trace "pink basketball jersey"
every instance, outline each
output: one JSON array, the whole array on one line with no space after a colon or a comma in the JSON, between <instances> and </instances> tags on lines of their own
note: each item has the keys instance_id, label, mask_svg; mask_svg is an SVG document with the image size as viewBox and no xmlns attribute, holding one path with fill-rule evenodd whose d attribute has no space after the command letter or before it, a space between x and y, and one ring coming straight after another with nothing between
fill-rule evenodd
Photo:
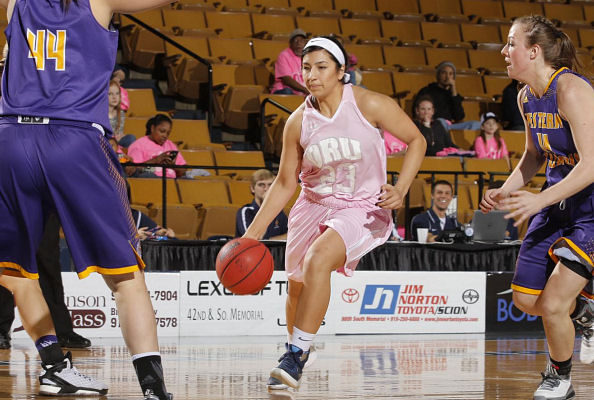
<instances>
[{"instance_id":1,"label":"pink basketball jersey","mask_svg":"<svg viewBox=\"0 0 594 400\"><path fill-rule=\"evenodd\" d=\"M325 117L313 106L311 96L307 96L303 116L300 143L304 151L300 176L302 189L306 197L312 201L334 208L361 207L368 209L379 209L376 205L381 187L386 181L386 156L384 142L380 130L372 126L363 116L356 103L351 84L345 84L340 105L332 118Z\"/></svg>"}]
</instances>

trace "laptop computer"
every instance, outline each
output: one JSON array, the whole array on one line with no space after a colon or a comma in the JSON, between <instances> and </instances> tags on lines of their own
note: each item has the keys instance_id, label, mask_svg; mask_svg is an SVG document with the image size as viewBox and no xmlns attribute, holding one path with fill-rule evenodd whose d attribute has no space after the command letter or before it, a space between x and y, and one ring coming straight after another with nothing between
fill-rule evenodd
<instances>
[{"instance_id":1,"label":"laptop computer","mask_svg":"<svg viewBox=\"0 0 594 400\"><path fill-rule=\"evenodd\" d=\"M507 224L508 224L508 220L503 217L508 211L494 210L486 214L479 210L475 210L472 221L473 235L473 241L492 242L500 242L505 240Z\"/></svg>"}]
</instances>

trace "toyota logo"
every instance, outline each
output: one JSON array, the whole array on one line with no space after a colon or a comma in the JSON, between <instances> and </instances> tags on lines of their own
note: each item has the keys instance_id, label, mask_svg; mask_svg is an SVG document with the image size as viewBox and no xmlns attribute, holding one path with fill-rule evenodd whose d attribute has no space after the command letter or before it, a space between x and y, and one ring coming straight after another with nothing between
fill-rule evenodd
<instances>
[{"instance_id":1,"label":"toyota logo","mask_svg":"<svg viewBox=\"0 0 594 400\"><path fill-rule=\"evenodd\" d=\"M473 289L468 289L463 292L462 296L462 300L466 303L468 304L472 304L476 303L479 299L479 295L477 291Z\"/></svg>"},{"instance_id":2,"label":"toyota logo","mask_svg":"<svg viewBox=\"0 0 594 400\"><path fill-rule=\"evenodd\" d=\"M344 302L349 303L354 303L358 301L359 297L359 293L356 289L350 288L343 290L342 294L342 298Z\"/></svg>"}]
</instances>

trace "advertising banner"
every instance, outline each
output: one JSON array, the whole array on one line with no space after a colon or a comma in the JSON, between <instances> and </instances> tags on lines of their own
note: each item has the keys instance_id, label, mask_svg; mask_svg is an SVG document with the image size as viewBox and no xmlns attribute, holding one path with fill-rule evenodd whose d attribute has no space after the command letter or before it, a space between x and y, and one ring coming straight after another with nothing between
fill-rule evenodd
<instances>
[{"instance_id":1,"label":"advertising banner","mask_svg":"<svg viewBox=\"0 0 594 400\"><path fill-rule=\"evenodd\" d=\"M479 333L485 330L485 272L392 272L358 271L353 279L338 275L334 285L330 308L327 318L331 315L336 319L336 334L364 333Z\"/></svg>"},{"instance_id":2,"label":"advertising banner","mask_svg":"<svg viewBox=\"0 0 594 400\"><path fill-rule=\"evenodd\" d=\"M542 321L541 318L527 314L515 307L512 298L512 293L511 284L514 274L510 272L496 272L492 273L487 273L487 290L486 313L486 332L516 332L543 331Z\"/></svg>"},{"instance_id":3,"label":"advertising banner","mask_svg":"<svg viewBox=\"0 0 594 400\"><path fill-rule=\"evenodd\" d=\"M218 279L215 271L181 271L180 276L181 291L180 308L180 336L215 336L222 335L226 336L245 335L286 335L285 308L288 282L284 271L275 271L269 284L259 293L255 295L241 296L234 295L222 286ZM335 330L326 319L320 329L318 334L333 334Z\"/></svg>"},{"instance_id":4,"label":"advertising banner","mask_svg":"<svg viewBox=\"0 0 594 400\"><path fill-rule=\"evenodd\" d=\"M81 335L89 338L100 337L121 337L121 331L114 297L102 278L99 274L93 274L82 280L73 272L63 272L62 276L65 295L64 301L70 312L74 329ZM179 273L146 273L145 278L155 313L159 336L179 336ZM17 312L13 328L15 337L26 337L26 333L22 329L22 324Z\"/></svg>"}]
</instances>

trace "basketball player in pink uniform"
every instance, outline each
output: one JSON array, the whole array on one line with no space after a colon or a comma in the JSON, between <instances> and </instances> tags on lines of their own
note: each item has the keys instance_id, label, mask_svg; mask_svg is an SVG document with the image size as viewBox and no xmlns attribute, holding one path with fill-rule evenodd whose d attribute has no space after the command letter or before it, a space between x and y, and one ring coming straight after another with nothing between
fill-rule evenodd
<instances>
[{"instance_id":1,"label":"basketball player in pink uniform","mask_svg":"<svg viewBox=\"0 0 594 400\"><path fill-rule=\"evenodd\" d=\"M303 50L302 69L305 84L310 93L304 104L291 115L285 127L279 173L259 211L243 237L258 239L262 237L267 227L292 196L300 179L302 191L289 216L285 266L289 280L286 317L290 340L278 366L271 371L269 386L287 385L295 388L299 386L303 367L309 356L310 345L322 322L328 306L331 292L330 279L332 271L338 271L348 276L352 275L360 258L389 238L393 225L390 211L400 207L424 157L426 146L425 140L414 124L391 98L347 83L349 74L345 74L347 55L341 44L331 37L318 37L310 40ZM395 186L386 183L386 161L385 148L381 134L383 130L391 132L408 145L402 170Z\"/></svg>"}]
</instances>

